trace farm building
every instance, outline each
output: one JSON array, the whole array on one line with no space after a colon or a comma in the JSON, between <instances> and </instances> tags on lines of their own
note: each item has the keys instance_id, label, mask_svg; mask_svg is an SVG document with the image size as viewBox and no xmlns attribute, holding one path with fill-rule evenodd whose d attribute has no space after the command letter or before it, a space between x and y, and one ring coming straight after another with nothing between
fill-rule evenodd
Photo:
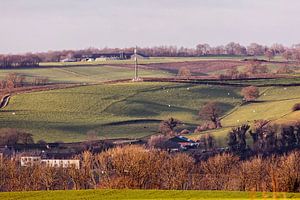
<instances>
[{"instance_id":1,"label":"farm building","mask_svg":"<svg viewBox=\"0 0 300 200\"><path fill-rule=\"evenodd\" d=\"M88 59L92 59L97 61L110 60L124 60L133 59L134 57L134 53L103 53L99 54L95 54L87 55L82 56ZM143 54L138 53L137 56L138 59L148 59L149 57Z\"/></svg>"},{"instance_id":2,"label":"farm building","mask_svg":"<svg viewBox=\"0 0 300 200\"><path fill-rule=\"evenodd\" d=\"M61 62L75 62L79 61L86 62L98 61L115 60L125 60L134 59L135 54L133 53L126 53L123 52L119 53L104 53L86 54L78 54L74 55L71 57L62 59ZM136 54L138 59L147 59L150 58L146 55L139 53Z\"/></svg>"},{"instance_id":3,"label":"farm building","mask_svg":"<svg viewBox=\"0 0 300 200\"><path fill-rule=\"evenodd\" d=\"M20 160L21 166L25 167L29 166L38 165L44 165L49 167L62 168L74 167L77 169L81 168L80 167L80 160L78 159L43 159L39 156L23 156L25 157L21 157Z\"/></svg>"},{"instance_id":4,"label":"farm building","mask_svg":"<svg viewBox=\"0 0 300 200\"><path fill-rule=\"evenodd\" d=\"M191 149L195 148L200 144L196 142L185 137L181 136L175 136L163 142L159 143L155 145L155 148L163 149L171 152L175 152L183 150Z\"/></svg>"},{"instance_id":5,"label":"farm building","mask_svg":"<svg viewBox=\"0 0 300 200\"><path fill-rule=\"evenodd\" d=\"M198 144L198 143L194 141L183 136L176 136L168 140L175 143L177 143L180 147L181 149L185 149L192 148L196 147Z\"/></svg>"},{"instance_id":6,"label":"farm building","mask_svg":"<svg viewBox=\"0 0 300 200\"><path fill-rule=\"evenodd\" d=\"M76 62L78 60L74 58L64 58L66 59L62 59L61 62Z\"/></svg>"}]
</instances>

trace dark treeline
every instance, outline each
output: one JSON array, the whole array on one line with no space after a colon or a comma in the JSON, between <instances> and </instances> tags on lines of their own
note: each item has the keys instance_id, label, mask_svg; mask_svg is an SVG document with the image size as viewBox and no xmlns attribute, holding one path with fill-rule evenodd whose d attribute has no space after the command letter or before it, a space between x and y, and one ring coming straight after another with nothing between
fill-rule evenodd
<instances>
[{"instance_id":1,"label":"dark treeline","mask_svg":"<svg viewBox=\"0 0 300 200\"><path fill-rule=\"evenodd\" d=\"M0 55L0 68L8 69L12 68L31 67L38 67L41 60L39 56L35 54L27 54L23 55Z\"/></svg>"},{"instance_id":2,"label":"dark treeline","mask_svg":"<svg viewBox=\"0 0 300 200\"><path fill-rule=\"evenodd\" d=\"M197 141L197 147L192 149L200 150L194 154L194 158L199 161L206 158L208 156L222 152L229 152L239 156L240 158L245 159L254 156L267 156L286 153L300 148L300 121L292 125L283 125L273 124L267 120L255 120L252 126L246 124L233 128L228 132L226 141L227 145L226 148L219 146L212 134L201 134L200 138ZM185 134L184 131L176 132L175 128L183 122L171 118L170 119L162 121L159 128L161 134L151 136L147 144L152 147L168 150L169 139L175 136ZM217 117L215 110L214 111L214 123L210 123L214 129L221 126ZM300 104L295 104L292 109L293 111L300 110ZM205 114L210 117L212 116L209 109ZM194 133L201 133L198 126ZM203 155L203 152L209 152L209 155ZM209 108L204 107L206 111ZM216 109L214 108L210 107L210 109ZM206 104L210 106L212 104Z\"/></svg>"},{"instance_id":3,"label":"dark treeline","mask_svg":"<svg viewBox=\"0 0 300 200\"><path fill-rule=\"evenodd\" d=\"M35 77L30 79L32 80L28 80L25 75L14 73L10 73L2 80L0 80L0 97L8 93L10 93L12 92L14 88L18 88L26 86L31 86L46 85L48 82L48 78L46 77Z\"/></svg>"},{"instance_id":4,"label":"dark treeline","mask_svg":"<svg viewBox=\"0 0 300 200\"><path fill-rule=\"evenodd\" d=\"M280 192L300 192L300 125L282 127L278 128L263 120L256 122L252 130L247 124L233 129L228 134L228 150L220 152L213 142L213 138L206 135L200 138L198 148L201 153L203 149L209 150L204 153L210 155L200 159L190 151L180 152L171 152L158 148L154 148L153 140L146 145L121 146L108 149L99 153L84 152L80 155L74 156L81 160L81 165L79 169L73 168L55 168L40 164L33 165L29 167L21 167L19 157L3 158L0 163L0 191L58 190L87 189L105 188L110 189L138 189L213 190L265 191ZM13 132L11 137L6 137L12 143L32 143L29 134ZM252 137L251 149L247 141L247 135ZM173 120L168 122L173 127L180 122ZM169 133L175 130L167 129L168 125L162 126ZM164 138L160 138L156 142L161 142ZM13 137L18 134L18 138Z\"/></svg>"},{"instance_id":5,"label":"dark treeline","mask_svg":"<svg viewBox=\"0 0 300 200\"><path fill-rule=\"evenodd\" d=\"M257 120L254 124L252 129L250 129L250 126L246 124L232 129L228 134L228 146L231 152L239 155L243 157L247 156L258 155L266 156L267 155L280 154L288 152L300 148L300 123L296 123L295 125L282 125L270 124L270 122L266 120ZM251 137L251 140L246 140Z\"/></svg>"},{"instance_id":6,"label":"dark treeline","mask_svg":"<svg viewBox=\"0 0 300 200\"><path fill-rule=\"evenodd\" d=\"M98 154L92 154L89 152L84 152L80 157L82 161L80 169L70 168L53 168L41 165L36 165L29 167L21 167L17 159L4 159L0 164L0 191L54 190L81 189L111 188L144 189L177 189L185 190L189 189L202 190L229 190L252 191L269 191L278 192L282 191L295 192L299 192L300 188L300 153L296 151L281 155L266 157L256 156L243 161L239 157L232 154L219 154L196 163L192 156L182 153L170 153L161 150L148 148L141 146L125 146L111 149Z\"/></svg>"},{"instance_id":7,"label":"dark treeline","mask_svg":"<svg viewBox=\"0 0 300 200\"><path fill-rule=\"evenodd\" d=\"M213 47L208 44L199 44L194 48L189 48L173 46L140 47L138 48L138 52L152 57L185 57L208 56L265 56L270 59L277 55L282 55L287 60L300 60L300 44L293 45L290 47L286 47L280 44L275 44L271 46L260 45L256 43L252 43L248 46L244 46L238 43L232 42L227 44ZM58 62L66 58L71 58L80 59L89 55L99 53L132 53L135 48L130 48L90 48L82 50L73 50L51 51L39 53L30 53L22 55L0 55L0 68L34 67L38 66L39 62Z\"/></svg>"}]
</instances>

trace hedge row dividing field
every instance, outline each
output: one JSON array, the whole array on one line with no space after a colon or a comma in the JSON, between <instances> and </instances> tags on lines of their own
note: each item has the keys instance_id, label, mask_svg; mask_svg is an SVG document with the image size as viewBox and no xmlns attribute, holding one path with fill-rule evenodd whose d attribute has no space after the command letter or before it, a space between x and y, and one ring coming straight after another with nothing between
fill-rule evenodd
<instances>
[{"instance_id":1,"label":"hedge row dividing field","mask_svg":"<svg viewBox=\"0 0 300 200\"><path fill-rule=\"evenodd\" d=\"M187 200L185 199L196 200L205 199L209 200L232 199L240 200L247 199L300 199L300 194L290 193L260 193L248 192L216 191L179 191L171 190L167 191L161 190L81 190L77 191L49 191L27 192L0 193L0 200L41 200L39 199L47 200L94 200L98 199L113 200L119 199L117 200L149 200L153 199L162 200Z\"/></svg>"}]
</instances>

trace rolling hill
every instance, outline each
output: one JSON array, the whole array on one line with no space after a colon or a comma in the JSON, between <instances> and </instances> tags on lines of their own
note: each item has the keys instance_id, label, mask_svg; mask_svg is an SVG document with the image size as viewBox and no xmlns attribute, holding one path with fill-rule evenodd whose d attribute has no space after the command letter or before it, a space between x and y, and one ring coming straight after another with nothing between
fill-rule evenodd
<instances>
[{"instance_id":1,"label":"rolling hill","mask_svg":"<svg viewBox=\"0 0 300 200\"><path fill-rule=\"evenodd\" d=\"M224 140L231 128L235 127L244 123L253 124L254 120L264 119L269 120L274 124L284 125L288 124L292 124L300 120L300 111L292 112L292 108L295 103L300 103L300 87L296 86L286 87L277 86L275 87L264 87L260 88L260 96L255 102L245 103L241 104L222 117L221 123L222 121L223 128L215 130L204 132L212 134L216 137L220 145L225 146L226 144ZM190 137L195 138L199 137L199 134L195 134Z\"/></svg>"},{"instance_id":2,"label":"rolling hill","mask_svg":"<svg viewBox=\"0 0 300 200\"><path fill-rule=\"evenodd\" d=\"M42 139L49 141L81 141L86 139L86 133L91 130L97 132L100 138L117 138L124 137L137 138L157 133L159 121L172 117L183 121L185 124L182 128L193 129L200 121L197 115L200 107L205 103L209 101L217 101L222 102L222 109L224 114L240 104L241 100L239 93L240 88L225 86L195 85L191 84L165 83L119 83L117 84L106 84L80 87L65 89L20 94L12 97L9 105L0 112L0 117L1 127L19 128L24 129L34 134L35 140Z\"/></svg>"},{"instance_id":3,"label":"rolling hill","mask_svg":"<svg viewBox=\"0 0 300 200\"><path fill-rule=\"evenodd\" d=\"M12 69L8 70L0 69L0 80L5 78L9 73L14 73L21 74L26 76L27 80L31 81L36 77L47 77L50 83L97 83L101 82L122 79L129 79L133 77L134 73L133 69L127 67L107 66L109 65L101 66L82 66L78 66L58 67L46 67L34 68L16 69ZM160 70L146 69L139 69L140 76L145 77L167 77L171 75L171 74L165 71Z\"/></svg>"}]
</instances>

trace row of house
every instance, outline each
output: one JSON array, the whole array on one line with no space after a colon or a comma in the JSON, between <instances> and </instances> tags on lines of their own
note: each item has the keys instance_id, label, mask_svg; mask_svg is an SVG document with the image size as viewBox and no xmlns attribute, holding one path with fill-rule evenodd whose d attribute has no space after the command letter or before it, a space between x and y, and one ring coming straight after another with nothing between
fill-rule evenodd
<instances>
[{"instance_id":1,"label":"row of house","mask_svg":"<svg viewBox=\"0 0 300 200\"><path fill-rule=\"evenodd\" d=\"M80 160L78 159L42 159L42 157L40 156L23 156L21 157L20 158L20 165L23 167L27 167L37 165L42 165L50 167L59 168L68 168L73 167L77 169L81 168L80 167Z\"/></svg>"},{"instance_id":2,"label":"row of house","mask_svg":"<svg viewBox=\"0 0 300 200\"><path fill-rule=\"evenodd\" d=\"M108 140L103 140L84 142L62 143L48 143L26 144L16 144L12 145L0 146L0 163L4 159L14 159L19 161L20 165L24 167L38 165L42 165L50 167L61 168L65 168L74 167L79 170L81 164L79 155L83 152L88 150L93 153L99 153L105 150L115 146L119 146L131 144L142 144L141 140L125 139L106 139Z\"/></svg>"},{"instance_id":3,"label":"row of house","mask_svg":"<svg viewBox=\"0 0 300 200\"><path fill-rule=\"evenodd\" d=\"M99 61L114 60L127 60L136 58L134 53L126 53L122 52L120 53L101 53L95 54L77 55L72 56L74 57L62 59L61 62L76 62L80 61L85 62ZM147 59L150 58L146 55L139 53L137 53L136 56L139 59Z\"/></svg>"}]
</instances>

